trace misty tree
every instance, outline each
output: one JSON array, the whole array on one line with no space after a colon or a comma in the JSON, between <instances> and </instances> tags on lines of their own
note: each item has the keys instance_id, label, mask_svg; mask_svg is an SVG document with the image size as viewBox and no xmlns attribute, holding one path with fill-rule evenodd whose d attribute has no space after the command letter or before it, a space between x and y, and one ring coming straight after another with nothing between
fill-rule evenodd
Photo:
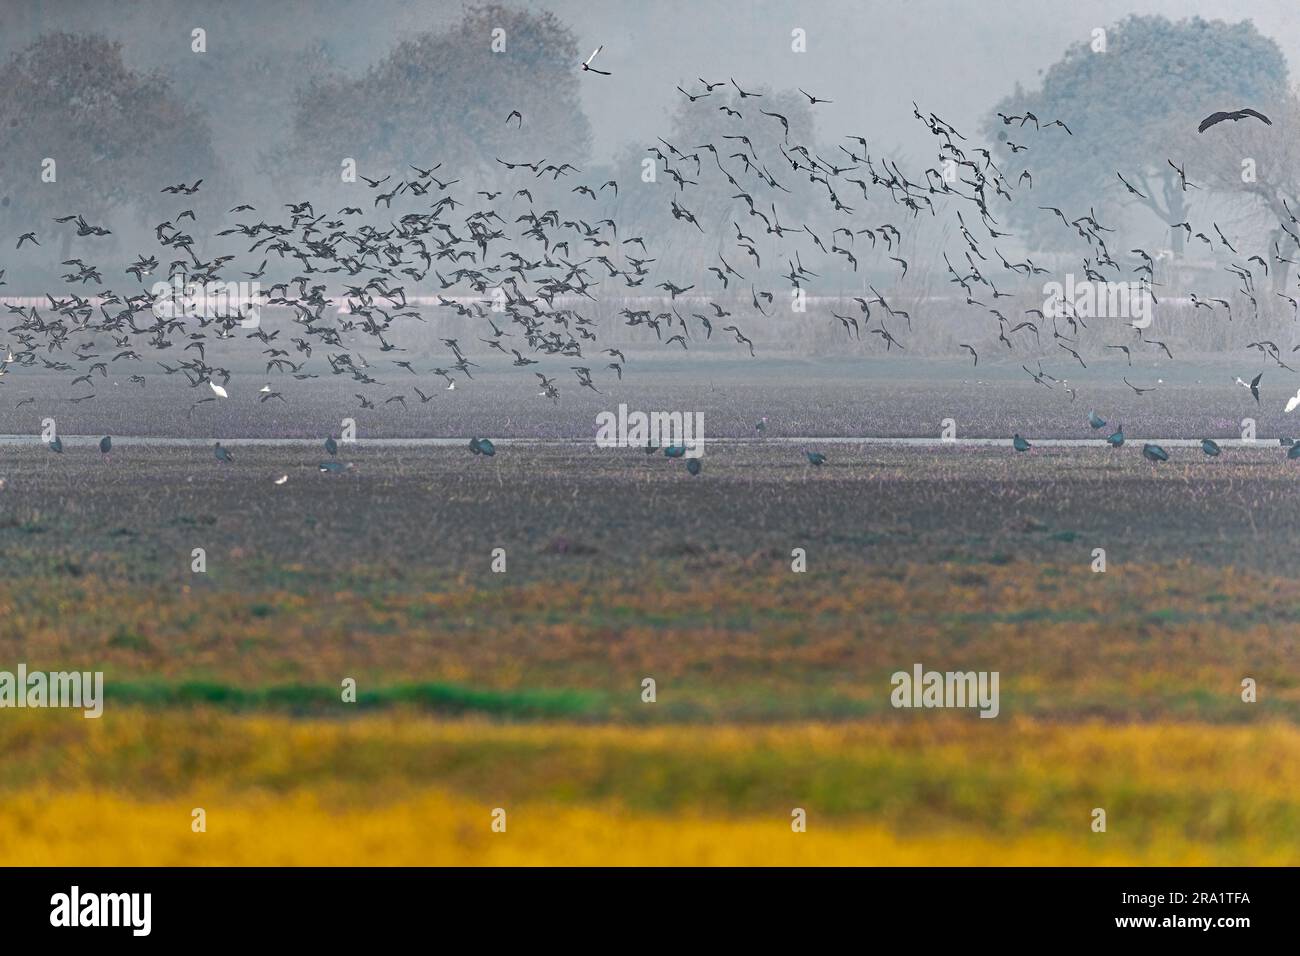
<instances>
[{"instance_id":1,"label":"misty tree","mask_svg":"<svg viewBox=\"0 0 1300 956\"><path fill-rule=\"evenodd\" d=\"M49 221L53 216L80 213L92 221L102 220L118 207L131 207L144 217L173 208L159 192L163 185L202 178L212 182L218 177L219 165L205 118L174 95L167 80L158 73L138 73L124 66L120 45L99 35L46 34L0 66L0 204L8 220L44 235L55 227ZM42 182L42 163L53 159L56 182ZM63 259L68 257L72 228L61 229Z\"/></svg>"},{"instance_id":2,"label":"misty tree","mask_svg":"<svg viewBox=\"0 0 1300 956\"><path fill-rule=\"evenodd\" d=\"M1221 123L1196 136L1202 151L1195 164L1186 166L1188 178L1230 200L1248 199L1248 203L1231 202L1249 228L1259 228L1268 248L1251 249L1272 263L1271 279L1273 291L1285 290L1292 263L1300 256L1300 225L1294 221L1300 217L1300 97L1293 91L1283 102L1264 111L1274 121L1271 127L1254 120Z\"/></svg>"},{"instance_id":3,"label":"misty tree","mask_svg":"<svg viewBox=\"0 0 1300 956\"><path fill-rule=\"evenodd\" d=\"M231 207L236 199L257 204L278 201L275 185L286 158L280 150L285 118L293 114L298 88L329 72L325 65L338 59L336 50L321 40L308 40L298 47L283 47L270 51L251 43L226 42L224 35L210 30L208 42L222 44L210 55L188 55L188 59L167 68L177 93L192 103L204 103L217 143L232 147L223 152L224 167L238 186L238 193L224 207ZM296 170L299 164L291 161L288 169ZM221 96L212 96L212 90L221 90Z\"/></svg>"},{"instance_id":4,"label":"misty tree","mask_svg":"<svg viewBox=\"0 0 1300 956\"><path fill-rule=\"evenodd\" d=\"M579 100L579 52L574 34L550 12L536 13L493 4L468 9L460 21L444 31L426 31L405 40L359 77L336 73L309 81L297 97L288 152L295 168L337 177L341 158L355 157L364 172L378 178L391 172L401 176L410 162L425 168L442 161L444 179L480 180L487 174L504 172L494 158L515 162L543 159L581 166L587 159L592 134ZM522 123L506 122L511 111L522 113ZM504 49L494 50L494 37L503 37Z\"/></svg>"},{"instance_id":5,"label":"misty tree","mask_svg":"<svg viewBox=\"0 0 1300 956\"><path fill-rule=\"evenodd\" d=\"M1058 225L1034 207L1054 204L1074 218L1093 208L1103 221L1122 207L1143 206L1169 226L1187 220L1190 200L1167 161L1184 162L1169 151L1211 111L1251 106L1264 110L1286 98L1288 77L1285 58L1279 47L1248 21L1233 24L1196 18L1174 22L1159 16L1130 16L1107 29L1104 53L1086 39L1069 48L1061 60L1047 70L1040 89L1030 92L1019 89L998 103L983 125L984 135L992 141L1013 185L1024 168L1033 176L1033 190L1022 189L1011 214L1018 225L1037 224L1029 230L1041 245ZM1035 130L1033 121L1005 123L996 113L1022 117L1028 110L1044 125L1060 118L1074 135L1058 127ZM1181 229L1169 228L1171 249L1181 253L1185 234ZM1141 200L1127 192L1116 176L1119 172L1146 197ZM1029 147L1013 155L1008 142Z\"/></svg>"}]
</instances>

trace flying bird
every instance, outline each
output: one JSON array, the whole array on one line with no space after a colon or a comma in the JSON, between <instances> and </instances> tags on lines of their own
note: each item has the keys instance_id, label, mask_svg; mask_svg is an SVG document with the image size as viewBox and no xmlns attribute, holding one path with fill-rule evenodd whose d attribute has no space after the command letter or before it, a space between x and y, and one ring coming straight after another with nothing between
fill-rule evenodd
<instances>
[{"instance_id":1,"label":"flying bird","mask_svg":"<svg viewBox=\"0 0 1300 956\"><path fill-rule=\"evenodd\" d=\"M582 71L589 72L608 76L613 74L606 71L598 70L590 65L603 48L603 44L596 48L582 65Z\"/></svg>"},{"instance_id":2,"label":"flying bird","mask_svg":"<svg viewBox=\"0 0 1300 956\"><path fill-rule=\"evenodd\" d=\"M1229 120L1236 122L1247 117L1254 117L1271 126L1272 122L1267 116L1255 110L1248 108L1244 108L1233 111L1220 111L1213 113L1204 119L1198 126L1198 132L1203 133L1210 127Z\"/></svg>"},{"instance_id":3,"label":"flying bird","mask_svg":"<svg viewBox=\"0 0 1300 956\"><path fill-rule=\"evenodd\" d=\"M819 103L832 103L832 101L814 96L808 93L801 88L798 88L798 91L808 98L810 106Z\"/></svg>"},{"instance_id":4,"label":"flying bird","mask_svg":"<svg viewBox=\"0 0 1300 956\"><path fill-rule=\"evenodd\" d=\"M1137 189L1125 180L1123 176L1117 172L1117 177L1129 193L1136 196L1141 199L1146 199L1147 197Z\"/></svg>"}]
</instances>

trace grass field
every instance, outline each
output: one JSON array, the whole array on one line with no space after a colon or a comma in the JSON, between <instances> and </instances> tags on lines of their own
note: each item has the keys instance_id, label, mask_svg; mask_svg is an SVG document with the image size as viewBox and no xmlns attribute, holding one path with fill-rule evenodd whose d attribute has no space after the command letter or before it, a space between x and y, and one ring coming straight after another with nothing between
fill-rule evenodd
<instances>
[{"instance_id":1,"label":"grass field","mask_svg":"<svg viewBox=\"0 0 1300 956\"><path fill-rule=\"evenodd\" d=\"M674 725L646 728L506 724L403 712L346 720L136 710L52 728L50 715L5 725L4 811L0 831L4 864L711 864L949 865L1169 863L1296 864L1300 825L1300 735L1290 726L1229 727L1199 724L1112 726L1092 721L1071 727L1014 719L995 728L949 719L910 725L789 724L763 727ZM1089 831L1091 810L1107 808L1107 833ZM207 811L207 833L191 833L191 809ZM806 809L808 832L791 832L791 810ZM505 833L490 831L495 808L507 811ZM58 744L67 758L50 766L50 751Z\"/></svg>"},{"instance_id":2,"label":"grass field","mask_svg":"<svg viewBox=\"0 0 1300 956\"><path fill-rule=\"evenodd\" d=\"M1300 863L1300 688L1293 468L1275 451L1234 449L1213 463L1186 449L1155 470L1133 451L835 448L825 469L811 470L796 450L757 444L712 449L698 479L661 457L583 447L505 447L490 461L461 450L344 450L357 467L339 476L318 474L313 451L234 445L236 464L221 468L201 449L124 447L108 465L92 450L9 449L0 506L0 669L103 669L107 701L99 721L68 710L0 711L0 863L679 864ZM938 670L998 670L1001 715L892 708L890 675L917 662ZM506 548L507 572L490 571L492 548ZM808 571L791 571L791 549L807 549ZM1242 702L1244 677L1258 681L1258 703ZM207 573L190 571L194 547L206 549ZM191 832L192 808L206 810L207 832ZM357 702L341 701L342 679L357 680ZM807 811L807 833L791 832L793 809ZM1093 808L1106 809L1107 832L1092 832ZM1106 573L1090 570L1096 547L1107 549ZM506 833L491 831L493 809L507 811ZM645 677L656 680L656 702L641 700Z\"/></svg>"}]
</instances>

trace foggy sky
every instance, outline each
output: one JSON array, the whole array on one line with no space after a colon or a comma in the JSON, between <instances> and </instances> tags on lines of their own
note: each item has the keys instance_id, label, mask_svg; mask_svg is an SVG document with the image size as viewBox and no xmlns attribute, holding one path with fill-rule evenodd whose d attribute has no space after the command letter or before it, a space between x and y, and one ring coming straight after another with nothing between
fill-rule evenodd
<instances>
[{"instance_id":1,"label":"foggy sky","mask_svg":"<svg viewBox=\"0 0 1300 956\"><path fill-rule=\"evenodd\" d=\"M816 108L822 133L859 133L885 149L925 150L929 134L910 118L912 99L970 133L988 110L1018 82L1031 89L1069 45L1131 13L1237 21L1250 18L1284 50L1295 78L1300 56L1300 5L1290 0L961 0L546 0L511 5L552 11L573 30L585 51L604 43L601 62L614 76L581 76L585 108L593 128L593 161L605 161L629 141L650 140L666 128L668 112L680 97L673 87L734 76L742 86L800 87L836 102ZM7 56L44 30L99 31L124 42L128 66L174 73L195 68L188 30L200 25L209 31L209 57L220 57L229 43L286 52L320 40L332 65L356 74L383 56L404 36L458 20L464 4L445 0L374 0L350 4L341 0L207 0L203 3L154 0L4 0L0 8L0 55ZM214 132L219 140L244 135L237 117L213 116ZM790 52L790 32L796 26L808 31L808 53Z\"/></svg>"}]
</instances>

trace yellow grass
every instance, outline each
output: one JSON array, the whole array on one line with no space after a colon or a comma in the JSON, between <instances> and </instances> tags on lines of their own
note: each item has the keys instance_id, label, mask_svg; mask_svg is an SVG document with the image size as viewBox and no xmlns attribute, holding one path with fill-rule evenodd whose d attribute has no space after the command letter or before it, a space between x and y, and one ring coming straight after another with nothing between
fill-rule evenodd
<instances>
[{"instance_id":1,"label":"yellow grass","mask_svg":"<svg viewBox=\"0 0 1300 956\"><path fill-rule=\"evenodd\" d=\"M48 712L0 722L0 740L10 764L0 782L0 865L637 865L1300 864L1300 729L1280 723L1264 726L1055 724L923 717L905 724L629 728L444 722L405 713L343 721L134 711L96 722ZM1091 810L1107 808L1108 833L1090 831ZM808 833L791 832L790 810L807 810ZM193 807L207 810L207 833L191 832ZM507 810L507 832L490 831L495 807Z\"/></svg>"},{"instance_id":2,"label":"yellow grass","mask_svg":"<svg viewBox=\"0 0 1300 956\"><path fill-rule=\"evenodd\" d=\"M280 800L195 795L190 799L148 804L92 792L56 795L31 793L9 801L0 817L0 862L7 866L122 865L598 866L602 865L683 866L875 866L1138 865L1295 864L1296 850L1269 840L1254 840L1229 848L1176 844L1135 848L1119 836L1033 834L1002 839L961 831L903 837L876 825L834 824L811 817L808 833L792 833L788 819L705 819L694 815L666 818L620 811L525 804L508 811L506 833L491 833L489 806L435 794L376 808L337 812L321 808L310 795L300 794ZM209 830L204 834L190 832L191 807L209 804Z\"/></svg>"}]
</instances>

